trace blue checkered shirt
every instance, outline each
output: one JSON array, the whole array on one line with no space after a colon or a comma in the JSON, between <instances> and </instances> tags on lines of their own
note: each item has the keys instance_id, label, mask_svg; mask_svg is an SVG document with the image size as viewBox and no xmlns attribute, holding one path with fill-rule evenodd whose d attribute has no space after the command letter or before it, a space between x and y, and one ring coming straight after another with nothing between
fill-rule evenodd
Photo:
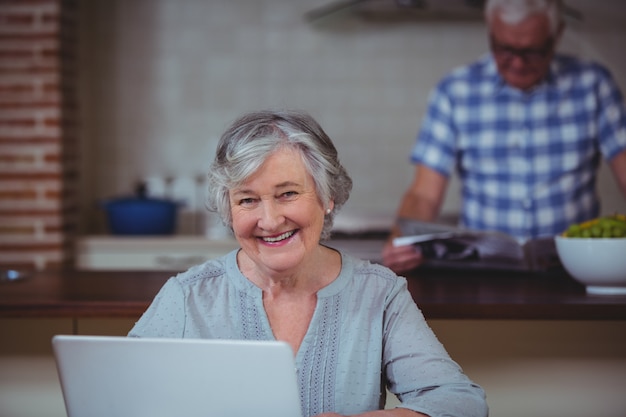
<instances>
[{"instance_id":1,"label":"blue checkered shirt","mask_svg":"<svg viewBox=\"0 0 626 417\"><path fill-rule=\"evenodd\" d=\"M547 80L528 93L512 88L503 82L489 54L474 63L455 70L441 81L429 97L429 107L411 155L412 162L423 164L448 177L456 168L461 180L462 194L461 225L474 229L503 231L523 241L529 238L559 234L570 224L593 218L599 214L600 205L595 187L597 171L601 156L608 160L626 148L626 116L621 93L608 71L600 65L561 55L555 56Z\"/></svg>"}]
</instances>

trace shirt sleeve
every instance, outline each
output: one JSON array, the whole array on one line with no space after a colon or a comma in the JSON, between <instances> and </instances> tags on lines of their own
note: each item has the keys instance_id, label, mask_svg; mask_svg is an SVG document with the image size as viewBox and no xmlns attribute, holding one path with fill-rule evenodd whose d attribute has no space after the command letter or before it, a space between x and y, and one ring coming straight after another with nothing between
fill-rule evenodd
<instances>
[{"instance_id":1,"label":"shirt sleeve","mask_svg":"<svg viewBox=\"0 0 626 417\"><path fill-rule=\"evenodd\" d=\"M400 278L389 300L385 322L384 368L390 391L399 397L402 407L426 414L432 417L448 416L483 417L488 415L485 393L481 387L470 380L462 371L459 365L453 361L426 322L424 316L415 304L406 286L406 279Z\"/></svg>"},{"instance_id":2,"label":"shirt sleeve","mask_svg":"<svg viewBox=\"0 0 626 417\"><path fill-rule=\"evenodd\" d=\"M424 165L446 176L450 176L454 168L456 149L456 136L452 111L452 101L447 91L445 80L437 86L430 94L427 111L418 133L416 142L411 154L411 162Z\"/></svg>"},{"instance_id":3,"label":"shirt sleeve","mask_svg":"<svg viewBox=\"0 0 626 417\"><path fill-rule=\"evenodd\" d=\"M150 305L139 320L130 331L128 336L133 337L152 337L179 338L183 337L185 322L184 292L179 282L174 278L170 278L163 286Z\"/></svg>"},{"instance_id":4,"label":"shirt sleeve","mask_svg":"<svg viewBox=\"0 0 626 417\"><path fill-rule=\"evenodd\" d=\"M610 160L617 154L626 149L626 111L624 105L623 96L621 91L608 70L601 66L596 64L595 68L598 75L598 79L597 94L599 103L598 120L598 132L600 149L605 159Z\"/></svg>"}]
</instances>

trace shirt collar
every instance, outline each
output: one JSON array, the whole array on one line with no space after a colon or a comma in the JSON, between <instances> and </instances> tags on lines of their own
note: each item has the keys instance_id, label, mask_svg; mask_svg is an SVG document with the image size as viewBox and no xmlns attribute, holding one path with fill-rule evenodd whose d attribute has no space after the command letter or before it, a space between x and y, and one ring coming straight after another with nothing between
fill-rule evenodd
<instances>
[{"instance_id":1,"label":"shirt collar","mask_svg":"<svg viewBox=\"0 0 626 417\"><path fill-rule=\"evenodd\" d=\"M491 77L492 81L494 95L497 94L506 89L517 91L521 91L508 86L499 73L493 56L490 52L485 58L487 62L486 67L487 74ZM559 63L555 56L553 58L549 68L548 73L542 82L537 85L526 94L531 94L538 91L555 85L557 79L556 75L559 70Z\"/></svg>"}]
</instances>

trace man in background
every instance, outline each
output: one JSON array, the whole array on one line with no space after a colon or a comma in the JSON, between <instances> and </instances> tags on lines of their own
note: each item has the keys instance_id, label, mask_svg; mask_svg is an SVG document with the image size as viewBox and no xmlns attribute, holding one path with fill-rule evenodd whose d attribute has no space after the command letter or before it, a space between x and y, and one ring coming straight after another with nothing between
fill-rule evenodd
<instances>
[{"instance_id":1,"label":"man in background","mask_svg":"<svg viewBox=\"0 0 626 417\"><path fill-rule=\"evenodd\" d=\"M430 95L428 109L411 155L416 167L414 180L404 195L397 213L397 217L428 221L436 220L439 213L450 177L456 169L461 182L462 196L461 225L470 229L502 231L522 241L538 237L557 235L569 226L598 216L601 209L596 190L596 178L601 157L607 161L622 192L626 197L626 113L621 92L607 69L599 64L556 53L555 49L564 29L561 0L488 0L485 7L491 53L475 62L455 70L442 79ZM384 264L397 272L409 270L422 263L422 255L411 246L394 247L391 241L400 231L393 230L382 254Z\"/></svg>"}]
</instances>

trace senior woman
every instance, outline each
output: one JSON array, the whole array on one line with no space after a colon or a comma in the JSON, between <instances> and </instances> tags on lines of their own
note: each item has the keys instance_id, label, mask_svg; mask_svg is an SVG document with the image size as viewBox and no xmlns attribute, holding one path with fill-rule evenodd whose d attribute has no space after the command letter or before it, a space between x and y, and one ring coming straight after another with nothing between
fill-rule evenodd
<instances>
[{"instance_id":1,"label":"senior woman","mask_svg":"<svg viewBox=\"0 0 626 417\"><path fill-rule=\"evenodd\" d=\"M484 391L466 376L437 340L407 289L406 280L382 266L358 259L323 245L321 241L329 237L335 213L348 199L353 183L340 162L334 144L314 119L304 113L263 111L246 114L234 122L221 137L209 174L210 184L209 208L217 212L231 229L241 248L222 257L194 267L168 280L150 306L130 332L128 336L151 337L279 340L289 343L295 355L303 416L377 415L402 416L486 416L487 412ZM383 410L386 388L398 396L401 404L393 410Z\"/></svg>"}]
</instances>

